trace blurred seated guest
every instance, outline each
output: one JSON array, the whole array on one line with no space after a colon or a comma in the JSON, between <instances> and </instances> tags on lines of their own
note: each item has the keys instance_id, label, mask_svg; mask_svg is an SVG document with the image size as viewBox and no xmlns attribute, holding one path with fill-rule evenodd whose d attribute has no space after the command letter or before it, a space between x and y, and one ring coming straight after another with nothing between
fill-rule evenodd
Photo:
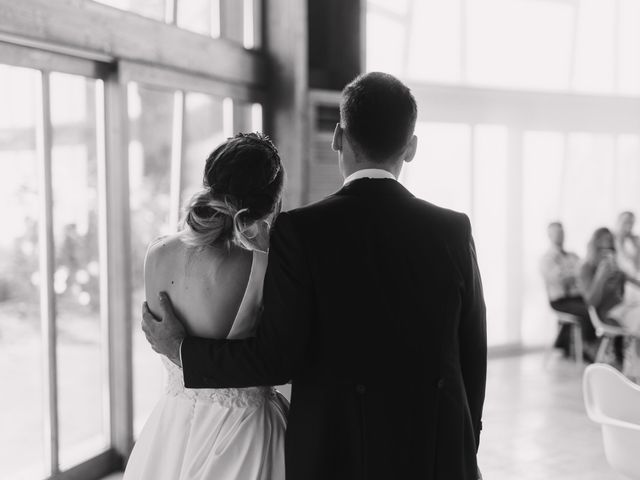
<instances>
[{"instance_id":1,"label":"blurred seated guest","mask_svg":"<svg viewBox=\"0 0 640 480\"><path fill-rule=\"evenodd\" d=\"M614 236L608 228L599 228L593 233L587 248L587 256L584 262L580 267L578 282L585 300L590 305L595 307L602 321L608 323L615 322L623 327L632 335L640 336L640 301L624 293L627 282L640 283L636 278L628 275L617 265L615 254L615 243ZM623 373L634 381L640 384L640 341L635 340L629 341L624 350Z\"/></svg>"},{"instance_id":2,"label":"blurred seated guest","mask_svg":"<svg viewBox=\"0 0 640 480\"><path fill-rule=\"evenodd\" d=\"M564 232L563 225L559 222L552 222L547 226L547 231L550 242L550 247L543 257L540 266L545 283L550 306L557 311L572 314L579 318L584 342L585 355L590 360L594 359L596 347L596 335L590 320L587 308L577 283L577 278L580 258L574 253L564 250ZM570 333L569 325L563 323L553 346L563 350L566 357L569 353Z\"/></svg>"},{"instance_id":3,"label":"blurred seated guest","mask_svg":"<svg viewBox=\"0 0 640 480\"><path fill-rule=\"evenodd\" d=\"M629 211L625 211L619 214L614 231L614 235L616 254L616 258L619 268L630 277L639 278L640 262L640 238L634 234L633 229L635 222L635 215Z\"/></svg>"}]
</instances>

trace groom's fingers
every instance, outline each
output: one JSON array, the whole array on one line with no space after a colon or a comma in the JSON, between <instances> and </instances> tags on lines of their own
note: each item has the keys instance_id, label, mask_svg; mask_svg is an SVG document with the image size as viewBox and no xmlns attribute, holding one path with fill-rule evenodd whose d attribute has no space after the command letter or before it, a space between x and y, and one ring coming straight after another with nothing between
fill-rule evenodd
<instances>
[{"instance_id":1,"label":"groom's fingers","mask_svg":"<svg viewBox=\"0 0 640 480\"><path fill-rule=\"evenodd\" d=\"M148 306L148 303L145 301L142 306L142 311L143 323L146 322L150 322L151 320L156 321L160 321L161 319L156 318L156 316L152 314Z\"/></svg>"},{"instance_id":2,"label":"groom's fingers","mask_svg":"<svg viewBox=\"0 0 640 480\"><path fill-rule=\"evenodd\" d=\"M170 317L172 318L175 317L171 301L167 293L163 291L159 293L159 302L163 313L162 318L164 320Z\"/></svg>"}]
</instances>

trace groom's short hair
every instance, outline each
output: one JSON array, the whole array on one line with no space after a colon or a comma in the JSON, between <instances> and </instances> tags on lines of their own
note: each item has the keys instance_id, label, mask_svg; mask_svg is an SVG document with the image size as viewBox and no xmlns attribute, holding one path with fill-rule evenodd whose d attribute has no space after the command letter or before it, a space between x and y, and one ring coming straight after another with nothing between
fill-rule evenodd
<instances>
[{"instance_id":1,"label":"groom's short hair","mask_svg":"<svg viewBox=\"0 0 640 480\"><path fill-rule=\"evenodd\" d=\"M342 126L349 140L358 153L364 154L368 159L381 162L399 153L413 135L417 116L417 105L410 89L394 76L380 72L370 72L359 76L343 89L340 107Z\"/></svg>"}]
</instances>

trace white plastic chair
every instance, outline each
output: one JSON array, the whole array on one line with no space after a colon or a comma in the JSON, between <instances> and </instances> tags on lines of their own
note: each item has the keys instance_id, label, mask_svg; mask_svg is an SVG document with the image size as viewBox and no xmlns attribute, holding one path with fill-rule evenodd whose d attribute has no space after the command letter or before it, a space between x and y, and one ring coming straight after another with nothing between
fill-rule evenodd
<instances>
[{"instance_id":1,"label":"white plastic chair","mask_svg":"<svg viewBox=\"0 0 640 480\"><path fill-rule=\"evenodd\" d=\"M601 425L605 455L611 467L626 478L632 480L640 480L640 386L632 382L610 365L598 363L587 367L583 376L583 386L584 400L587 413L591 420Z\"/></svg>"}]
</instances>

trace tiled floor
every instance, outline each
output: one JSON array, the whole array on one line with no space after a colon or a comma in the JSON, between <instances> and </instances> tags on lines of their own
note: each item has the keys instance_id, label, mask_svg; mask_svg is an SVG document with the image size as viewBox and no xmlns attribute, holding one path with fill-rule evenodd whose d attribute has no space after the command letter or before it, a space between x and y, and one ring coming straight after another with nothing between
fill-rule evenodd
<instances>
[{"instance_id":1,"label":"tiled floor","mask_svg":"<svg viewBox=\"0 0 640 480\"><path fill-rule=\"evenodd\" d=\"M479 459L484 478L488 480L616 480L620 478L609 469L603 452L600 428L589 420L584 409L581 384L582 372L573 363L553 356L545 363L544 355L532 354L527 356L498 359L489 362L487 392Z\"/></svg>"},{"instance_id":2,"label":"tiled floor","mask_svg":"<svg viewBox=\"0 0 640 480\"><path fill-rule=\"evenodd\" d=\"M485 480L617 480L622 479L611 471L606 462L603 451L599 427L588 419L584 410L581 389L582 372L572 363L554 356L546 362L542 354L531 354L521 357L494 359L489 362L487 393L479 460ZM118 480L121 476L113 475L108 480Z\"/></svg>"}]
</instances>

